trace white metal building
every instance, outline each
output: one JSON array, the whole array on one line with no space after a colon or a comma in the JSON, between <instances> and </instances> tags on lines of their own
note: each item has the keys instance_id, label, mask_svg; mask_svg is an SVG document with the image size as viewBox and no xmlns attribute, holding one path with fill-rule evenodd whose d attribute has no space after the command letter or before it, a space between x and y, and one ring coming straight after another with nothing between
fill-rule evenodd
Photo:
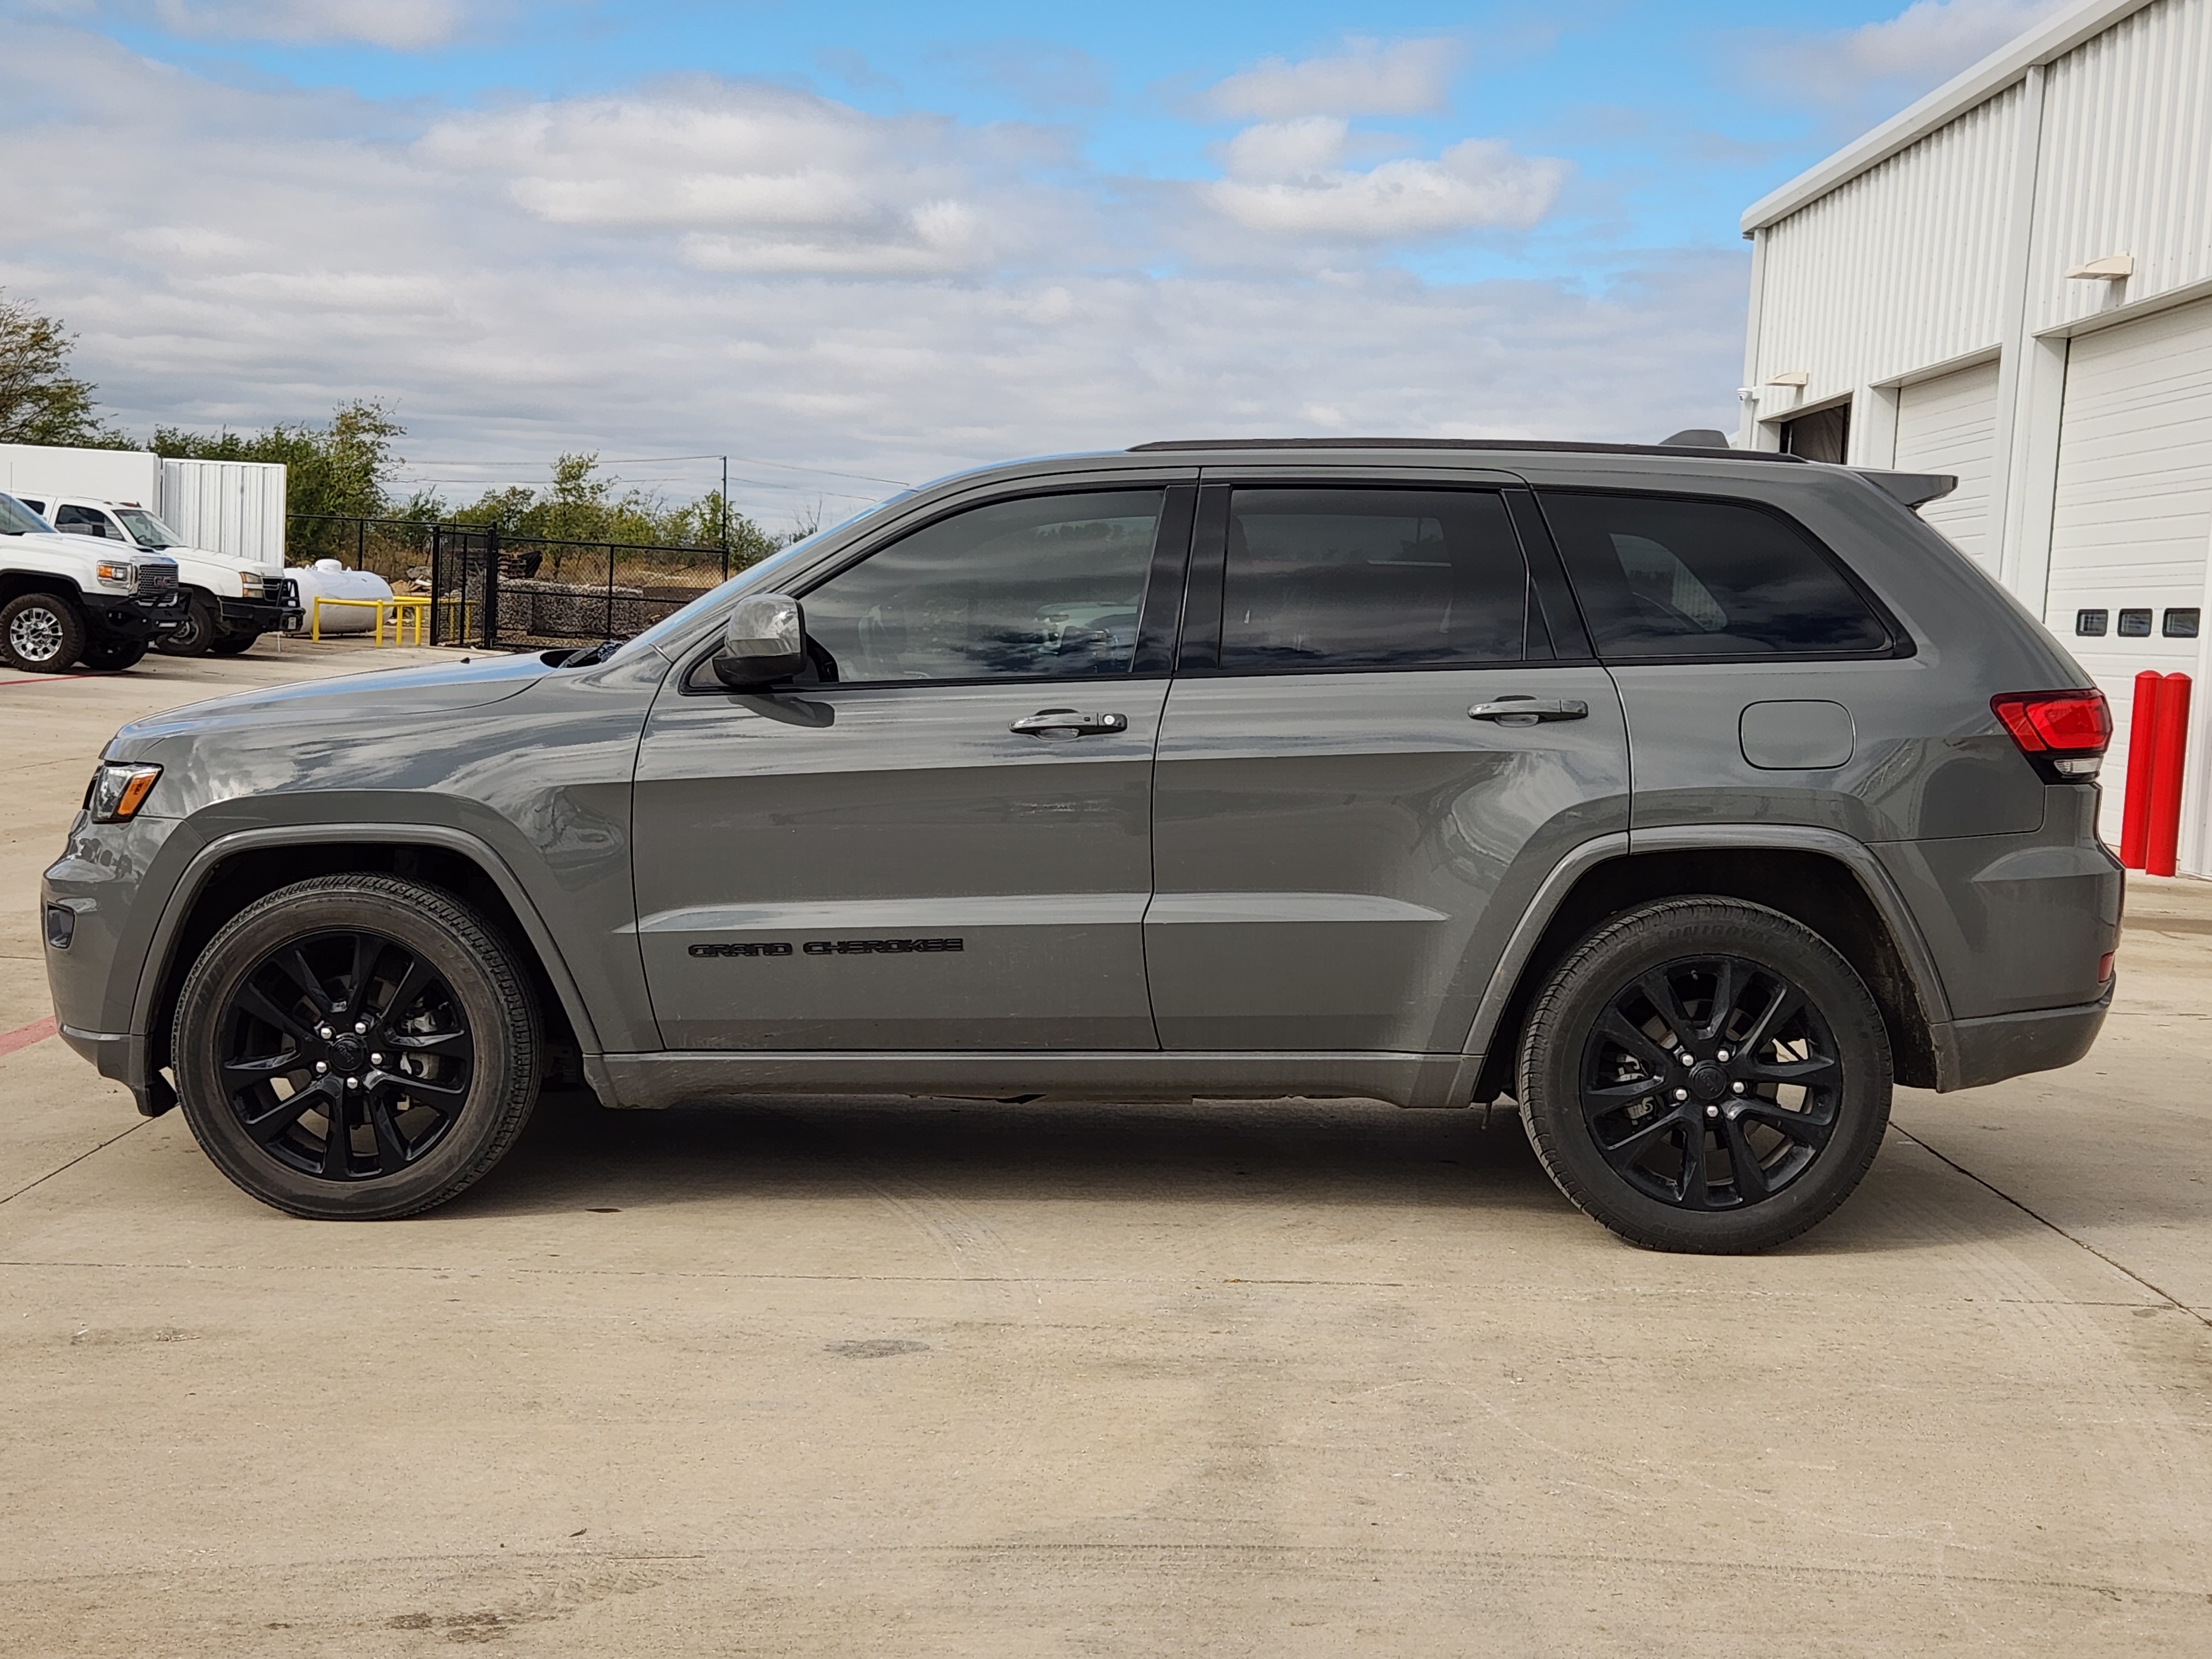
<instances>
[{"instance_id":1,"label":"white metal building","mask_svg":"<svg viewBox=\"0 0 2212 1659\"><path fill-rule=\"evenodd\" d=\"M2196 686L2181 848L2184 870L2212 875L2212 637L2204 629L2212 589L2212 0L2087 0L2012 44L1748 210L1741 223L1754 248L1741 442L1819 459L1958 475L1960 489L1925 515L2039 612L2111 696L2119 728L2107 770L2108 836L2115 839L2134 676L2144 668L2191 672Z\"/></svg>"},{"instance_id":2,"label":"white metal building","mask_svg":"<svg viewBox=\"0 0 2212 1659\"><path fill-rule=\"evenodd\" d=\"M287 468L277 463L164 459L148 452L0 444L0 491L46 497L59 495L132 502L151 508L192 547L280 562L285 548Z\"/></svg>"}]
</instances>

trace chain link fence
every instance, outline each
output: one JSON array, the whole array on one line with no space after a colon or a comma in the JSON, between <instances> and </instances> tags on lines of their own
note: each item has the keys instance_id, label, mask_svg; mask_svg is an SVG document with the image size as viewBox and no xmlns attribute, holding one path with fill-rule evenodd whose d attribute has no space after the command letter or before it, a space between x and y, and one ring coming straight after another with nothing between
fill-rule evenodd
<instances>
[{"instance_id":1,"label":"chain link fence","mask_svg":"<svg viewBox=\"0 0 2212 1659\"><path fill-rule=\"evenodd\" d=\"M295 514L289 518L287 563L307 565L325 557L382 576L396 592L428 597L427 637L434 643L520 649L590 645L639 633L713 587L746 562L726 549L582 541L504 534L495 526Z\"/></svg>"}]
</instances>

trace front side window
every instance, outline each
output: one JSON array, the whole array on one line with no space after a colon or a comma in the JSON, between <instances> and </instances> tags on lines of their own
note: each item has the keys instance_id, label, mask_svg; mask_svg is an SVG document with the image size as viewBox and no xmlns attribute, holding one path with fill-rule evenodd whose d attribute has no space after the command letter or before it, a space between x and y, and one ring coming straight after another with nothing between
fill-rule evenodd
<instances>
[{"instance_id":1,"label":"front side window","mask_svg":"<svg viewBox=\"0 0 2212 1659\"><path fill-rule=\"evenodd\" d=\"M1139 617L1164 492L1152 489L1047 495L994 502L954 514L904 537L802 595L805 627L823 680L843 684L1081 678L1127 673L1133 660Z\"/></svg>"},{"instance_id":2,"label":"front side window","mask_svg":"<svg viewBox=\"0 0 2212 1659\"><path fill-rule=\"evenodd\" d=\"M94 508L66 504L58 507L54 521L58 529L73 533L91 535L118 541L124 540L123 536L104 513Z\"/></svg>"},{"instance_id":3,"label":"front side window","mask_svg":"<svg viewBox=\"0 0 2212 1659\"><path fill-rule=\"evenodd\" d=\"M1238 489L1232 498L1225 558L1220 668L1226 672L1397 668L1516 660L1522 657L1527 600L1526 567L1503 501L1496 494L1466 489Z\"/></svg>"},{"instance_id":4,"label":"front side window","mask_svg":"<svg viewBox=\"0 0 2212 1659\"><path fill-rule=\"evenodd\" d=\"M1889 629L1808 534L1779 514L1743 502L1605 494L1547 493L1542 501L1601 655L1615 659L1873 653L1891 647Z\"/></svg>"}]
</instances>

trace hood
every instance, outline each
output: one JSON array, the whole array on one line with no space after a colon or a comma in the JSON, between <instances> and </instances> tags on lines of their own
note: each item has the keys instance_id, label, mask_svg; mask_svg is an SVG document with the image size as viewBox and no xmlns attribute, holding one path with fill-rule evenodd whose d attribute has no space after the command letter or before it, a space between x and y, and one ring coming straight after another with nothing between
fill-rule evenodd
<instances>
[{"instance_id":1,"label":"hood","mask_svg":"<svg viewBox=\"0 0 2212 1659\"><path fill-rule=\"evenodd\" d=\"M107 748L111 758L141 758L163 738L202 735L218 730L281 725L320 727L332 724L362 722L366 729L497 702L518 695L550 672L546 662L535 654L499 655L409 668L335 677L245 692L173 708L122 727Z\"/></svg>"}]
</instances>

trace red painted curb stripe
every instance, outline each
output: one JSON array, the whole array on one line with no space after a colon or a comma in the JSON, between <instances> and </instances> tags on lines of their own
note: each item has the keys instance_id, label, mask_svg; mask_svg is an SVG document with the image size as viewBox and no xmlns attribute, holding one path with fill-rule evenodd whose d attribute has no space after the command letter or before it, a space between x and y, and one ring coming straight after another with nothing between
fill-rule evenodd
<instances>
[{"instance_id":1,"label":"red painted curb stripe","mask_svg":"<svg viewBox=\"0 0 2212 1659\"><path fill-rule=\"evenodd\" d=\"M77 673L74 674L46 674L0 681L0 686L49 684L57 683L86 678L112 678L109 674L92 673Z\"/></svg>"},{"instance_id":2,"label":"red painted curb stripe","mask_svg":"<svg viewBox=\"0 0 2212 1659\"><path fill-rule=\"evenodd\" d=\"M0 1058L58 1035L58 1019L52 1016L0 1036Z\"/></svg>"}]
</instances>

